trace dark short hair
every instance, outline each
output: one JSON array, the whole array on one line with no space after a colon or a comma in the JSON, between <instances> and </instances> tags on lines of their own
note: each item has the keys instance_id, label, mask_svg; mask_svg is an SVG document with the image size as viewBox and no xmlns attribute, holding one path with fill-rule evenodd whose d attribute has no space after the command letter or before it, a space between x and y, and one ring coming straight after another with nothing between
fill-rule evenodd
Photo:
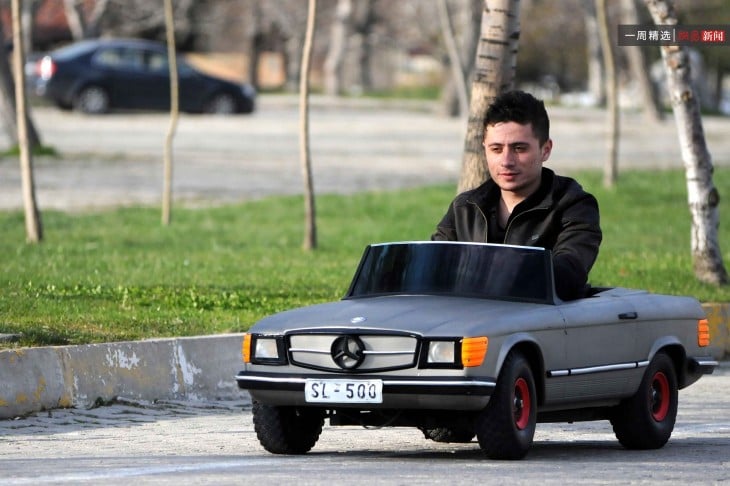
<instances>
[{"instance_id":1,"label":"dark short hair","mask_svg":"<svg viewBox=\"0 0 730 486\"><path fill-rule=\"evenodd\" d=\"M549 139L549 118L543 101L536 98L532 95L523 91L516 90L506 92L499 95L488 108L484 121L484 134L488 126L504 122L515 122L522 125L531 124L533 131L541 146Z\"/></svg>"}]
</instances>

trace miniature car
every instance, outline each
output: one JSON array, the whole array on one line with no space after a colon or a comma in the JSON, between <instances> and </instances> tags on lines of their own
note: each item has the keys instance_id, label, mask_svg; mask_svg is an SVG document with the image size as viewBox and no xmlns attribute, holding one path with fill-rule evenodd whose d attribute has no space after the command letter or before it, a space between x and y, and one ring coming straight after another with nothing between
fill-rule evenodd
<instances>
[{"instance_id":1,"label":"miniature car","mask_svg":"<svg viewBox=\"0 0 730 486\"><path fill-rule=\"evenodd\" d=\"M609 420L619 442L628 449L662 448L673 431L678 405L678 392L718 366L708 351L709 329L702 307L694 298L653 294L646 291L621 288L591 288L585 298L562 302L555 293L551 252L541 248L453 242L404 242L368 245L348 291L342 300L281 312L257 322L243 338L244 370L236 375L238 386L251 394L254 428L261 445L272 454L304 454L316 444L327 418L330 425L403 426L420 428L427 439L443 442L471 442L475 437L488 458L521 459L529 452L537 422Z\"/></svg>"}]
</instances>

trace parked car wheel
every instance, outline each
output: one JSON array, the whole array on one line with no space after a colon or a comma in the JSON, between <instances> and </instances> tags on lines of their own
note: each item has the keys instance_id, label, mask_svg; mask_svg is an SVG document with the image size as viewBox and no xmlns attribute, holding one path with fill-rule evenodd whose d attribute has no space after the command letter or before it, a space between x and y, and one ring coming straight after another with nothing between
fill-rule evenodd
<instances>
[{"instance_id":1,"label":"parked car wheel","mask_svg":"<svg viewBox=\"0 0 730 486\"><path fill-rule=\"evenodd\" d=\"M438 427L440 428L433 428L429 429L423 428L421 430L426 438L436 442L449 443L467 443L471 442L475 435L474 431L469 429Z\"/></svg>"},{"instance_id":2,"label":"parked car wheel","mask_svg":"<svg viewBox=\"0 0 730 486\"><path fill-rule=\"evenodd\" d=\"M321 433L324 422L324 414L321 410L308 408L270 406L254 401L252 408L254 428L258 439L262 446L268 451L275 454L303 454L309 451L316 443Z\"/></svg>"},{"instance_id":3,"label":"parked car wheel","mask_svg":"<svg viewBox=\"0 0 730 486\"><path fill-rule=\"evenodd\" d=\"M678 387L676 373L672 359L665 353L661 352L654 356L645 373L637 393L630 398L625 400L615 409L614 414L610 420L616 437L623 446L629 449L656 449L662 447L669 439L673 430L676 418L678 406Z\"/></svg>"},{"instance_id":4,"label":"parked car wheel","mask_svg":"<svg viewBox=\"0 0 730 486\"><path fill-rule=\"evenodd\" d=\"M500 372L494 392L487 406L477 419L476 434L481 448L490 459L521 459L526 455L532 443L536 426L537 411L536 388L532 371L527 360L522 353L513 350L507 356Z\"/></svg>"},{"instance_id":5,"label":"parked car wheel","mask_svg":"<svg viewBox=\"0 0 730 486\"><path fill-rule=\"evenodd\" d=\"M77 95L74 102L74 108L82 112L90 114L100 114L105 113L109 110L110 104L110 99L109 95L105 89L99 86L91 85L90 86L84 87Z\"/></svg>"},{"instance_id":6,"label":"parked car wheel","mask_svg":"<svg viewBox=\"0 0 730 486\"><path fill-rule=\"evenodd\" d=\"M206 112L211 114L224 115L234 114L237 110L237 106L236 101L233 96L227 93L218 93L212 97L206 107Z\"/></svg>"}]
</instances>

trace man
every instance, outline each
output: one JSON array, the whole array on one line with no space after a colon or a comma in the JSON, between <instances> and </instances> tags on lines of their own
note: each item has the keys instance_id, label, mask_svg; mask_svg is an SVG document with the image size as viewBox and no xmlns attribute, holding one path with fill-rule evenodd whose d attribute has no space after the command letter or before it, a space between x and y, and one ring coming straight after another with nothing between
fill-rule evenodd
<instances>
[{"instance_id":1,"label":"man","mask_svg":"<svg viewBox=\"0 0 730 486\"><path fill-rule=\"evenodd\" d=\"M552 250L557 295L565 301L585 296L588 274L596 259L602 235L599 223L599 211L596 199L571 178L559 176L542 165L550 156L553 144L549 136L549 119L543 102L522 91L511 91L498 96L487 111L484 124L484 146L490 179L477 188L458 195L452 202L431 240L482 242L542 247Z\"/></svg>"}]
</instances>

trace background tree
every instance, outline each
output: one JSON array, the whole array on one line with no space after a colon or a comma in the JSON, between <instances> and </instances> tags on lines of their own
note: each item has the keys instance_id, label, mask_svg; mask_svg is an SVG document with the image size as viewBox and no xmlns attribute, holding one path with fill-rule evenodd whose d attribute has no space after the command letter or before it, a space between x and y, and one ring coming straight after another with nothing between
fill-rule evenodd
<instances>
[{"instance_id":1,"label":"background tree","mask_svg":"<svg viewBox=\"0 0 730 486\"><path fill-rule=\"evenodd\" d=\"M483 145L483 120L489 105L497 95L512 88L515 80L516 62L520 32L518 0L484 0L480 38L475 63L475 75L472 83L469 113L461 172L457 191L461 192L478 186L488 178Z\"/></svg>"},{"instance_id":2,"label":"background tree","mask_svg":"<svg viewBox=\"0 0 730 486\"><path fill-rule=\"evenodd\" d=\"M300 83L300 159L304 185L305 219L305 234L303 245L304 250L311 250L317 248L316 214L314 192L311 165L311 156L309 142L309 75L317 6L317 0L309 0L308 9L306 33L302 51L302 57Z\"/></svg>"},{"instance_id":3,"label":"background tree","mask_svg":"<svg viewBox=\"0 0 730 486\"><path fill-rule=\"evenodd\" d=\"M17 106L14 75L9 62L7 55L0 55L0 113L5 130L8 136L16 146L19 146L19 141L16 104ZM26 105L26 131L29 145L32 150L42 145L40 136ZM0 39L4 39L5 35L2 23L0 23Z\"/></svg>"},{"instance_id":4,"label":"background tree","mask_svg":"<svg viewBox=\"0 0 730 486\"><path fill-rule=\"evenodd\" d=\"M590 95L595 105L602 106L606 103L606 89L603 56L601 48L601 37L598 24L595 0L583 0L585 36L587 50L586 55L587 66L586 67L586 77L587 91Z\"/></svg>"},{"instance_id":5,"label":"background tree","mask_svg":"<svg viewBox=\"0 0 730 486\"><path fill-rule=\"evenodd\" d=\"M641 46L626 46L622 49L625 54L627 59L629 72L638 86L638 90L642 103L642 108L649 122L661 121L664 117L657 90L649 75L650 69ZM631 25L639 25L641 22L637 11L636 0L622 0L621 7L621 23Z\"/></svg>"},{"instance_id":6,"label":"background tree","mask_svg":"<svg viewBox=\"0 0 730 486\"><path fill-rule=\"evenodd\" d=\"M166 28L168 63L170 82L170 121L165 140L163 166L162 225L169 225L171 221L172 195L173 151L173 143L179 116L179 81L178 76L174 18L172 0L164 0L164 4Z\"/></svg>"},{"instance_id":7,"label":"background tree","mask_svg":"<svg viewBox=\"0 0 730 486\"><path fill-rule=\"evenodd\" d=\"M84 8L85 2L82 0L64 0L64 8L70 31L74 40L98 37L100 33L100 24L109 4L109 0L97 0L93 3L93 7L87 12Z\"/></svg>"},{"instance_id":8,"label":"background tree","mask_svg":"<svg viewBox=\"0 0 730 486\"><path fill-rule=\"evenodd\" d=\"M25 90L25 73L24 69L25 61L21 24L21 0L11 0L13 35L13 65L15 77L15 103L17 115L17 122L22 184L22 190L25 213L26 238L28 242L35 243L40 242L43 236L41 219L35 196L35 187L33 174L32 155L28 134L27 100Z\"/></svg>"},{"instance_id":9,"label":"background tree","mask_svg":"<svg viewBox=\"0 0 730 486\"><path fill-rule=\"evenodd\" d=\"M477 46L480 38L481 16L483 8L483 0L468 0L464 2L459 2L451 5L450 11L454 27L454 36L457 43L457 50L459 54L460 64L463 71L464 84L463 88L466 92L467 103L466 110L461 107L462 102L457 80L453 75L445 78L441 95L441 101L444 113L451 117L464 116L468 113L469 89L473 75ZM449 63L453 62L449 55Z\"/></svg>"},{"instance_id":10,"label":"background tree","mask_svg":"<svg viewBox=\"0 0 730 486\"><path fill-rule=\"evenodd\" d=\"M352 0L338 0L335 14L331 22L329 47L323 68L324 72L324 90L327 95L335 96L343 94L343 78L342 74L343 64L351 24L352 6Z\"/></svg>"},{"instance_id":11,"label":"background tree","mask_svg":"<svg viewBox=\"0 0 730 486\"><path fill-rule=\"evenodd\" d=\"M706 144L700 111L699 101L692 86L689 57L686 49L681 46L662 46L661 51L667 78L669 94L678 131L681 153L685 168L688 192L688 202L692 220L691 243L694 271L697 278L703 282L715 284L728 284L728 275L723 263L718 237L719 215L719 194L712 181L713 166L710 154ZM644 0L656 25L677 25L677 20L672 0Z\"/></svg>"},{"instance_id":12,"label":"background tree","mask_svg":"<svg viewBox=\"0 0 730 486\"><path fill-rule=\"evenodd\" d=\"M447 0L436 0L438 8L441 24L441 28L449 57L449 63L451 67L452 77L452 84L455 88L459 104L459 113L464 114L468 112L468 106L469 102L466 81L466 75L458 47L447 2Z\"/></svg>"},{"instance_id":13,"label":"background tree","mask_svg":"<svg viewBox=\"0 0 730 486\"><path fill-rule=\"evenodd\" d=\"M608 119L608 144L603 176L603 186L612 188L616 183L618 175L618 150L620 134L618 96L618 83L615 56L613 45L614 41L610 33L607 4L606 0L596 0L596 8L598 29L600 34L600 42L603 54L605 78Z\"/></svg>"},{"instance_id":14,"label":"background tree","mask_svg":"<svg viewBox=\"0 0 730 486\"><path fill-rule=\"evenodd\" d=\"M166 37L165 18L164 9L159 2L146 0L108 0L99 19L98 26L100 35L105 35L121 37L135 37L165 41ZM200 15L200 11L207 8L207 2L197 2L193 0L174 0L174 20L176 28L176 38L177 44L187 50L194 44L198 27L195 19Z\"/></svg>"},{"instance_id":15,"label":"background tree","mask_svg":"<svg viewBox=\"0 0 730 486\"><path fill-rule=\"evenodd\" d=\"M373 45L371 40L375 27L379 21L379 17L376 13L374 0L359 0L354 4L353 17L353 28L355 36L354 48L357 50L354 58L357 62L357 86L358 91L368 91L372 90L373 86L372 59L373 61Z\"/></svg>"}]
</instances>

